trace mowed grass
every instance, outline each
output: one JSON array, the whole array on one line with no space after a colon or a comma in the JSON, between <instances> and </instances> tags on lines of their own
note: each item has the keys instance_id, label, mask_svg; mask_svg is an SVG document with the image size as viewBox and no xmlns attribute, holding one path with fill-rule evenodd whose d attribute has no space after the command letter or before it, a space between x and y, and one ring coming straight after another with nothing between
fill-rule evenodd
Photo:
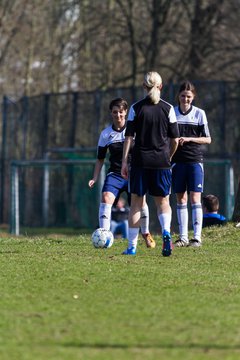
<instances>
[{"instance_id":1,"label":"mowed grass","mask_svg":"<svg viewBox=\"0 0 240 360\"><path fill-rule=\"evenodd\" d=\"M137 256L124 256L120 254L127 246L126 240L116 240L112 248L103 250L94 249L90 240L90 235L69 235L53 234L31 237L23 236L16 238L7 235L0 239L1 294L0 299L0 360L28 360L113 359L168 359L196 360L201 359L240 359L240 230L230 224L223 228L203 229L203 248L175 248L172 256L168 258L161 257L161 238L156 235L157 245L156 249L147 249L140 239Z\"/></svg>"}]
</instances>

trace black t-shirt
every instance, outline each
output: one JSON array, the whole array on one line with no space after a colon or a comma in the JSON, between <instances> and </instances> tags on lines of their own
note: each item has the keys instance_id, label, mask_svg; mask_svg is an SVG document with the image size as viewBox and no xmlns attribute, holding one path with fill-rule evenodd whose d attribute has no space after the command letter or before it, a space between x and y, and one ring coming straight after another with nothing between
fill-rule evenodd
<instances>
[{"instance_id":1,"label":"black t-shirt","mask_svg":"<svg viewBox=\"0 0 240 360\"><path fill-rule=\"evenodd\" d=\"M109 150L109 154L110 154L109 158L110 166L108 170L108 172L113 172L119 174L121 174L121 170L123 150L123 143L124 145L126 127L125 127L120 131L115 130L112 125L110 125L101 132L98 143L98 149L97 158L100 159L105 159L107 151Z\"/></svg>"},{"instance_id":2,"label":"black t-shirt","mask_svg":"<svg viewBox=\"0 0 240 360\"><path fill-rule=\"evenodd\" d=\"M204 110L194 106L190 106L192 107L186 113L182 113L179 107L174 108L176 114L180 135L180 137L210 137L210 133L208 127L207 119ZM179 146L173 157L172 161L173 163L182 162L193 163L198 162L203 163L203 145L192 142L187 142L181 146Z\"/></svg>"},{"instance_id":3,"label":"black t-shirt","mask_svg":"<svg viewBox=\"0 0 240 360\"><path fill-rule=\"evenodd\" d=\"M169 144L170 138L178 138L179 134L177 122L173 106L161 99L158 104L153 104L148 96L132 105L129 112L125 136L130 136L135 137L135 143L132 152L132 165L135 166L145 168L156 169L171 168L170 159L170 148Z\"/></svg>"}]
</instances>

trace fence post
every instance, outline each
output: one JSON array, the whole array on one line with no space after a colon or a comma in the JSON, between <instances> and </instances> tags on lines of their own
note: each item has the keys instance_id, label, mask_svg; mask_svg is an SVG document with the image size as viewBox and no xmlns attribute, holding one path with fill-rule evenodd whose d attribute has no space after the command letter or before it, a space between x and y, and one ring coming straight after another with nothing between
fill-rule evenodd
<instances>
[{"instance_id":1,"label":"fence post","mask_svg":"<svg viewBox=\"0 0 240 360\"><path fill-rule=\"evenodd\" d=\"M240 220L240 177L238 181L238 186L237 193L235 199L235 203L232 219L232 221L237 222L239 222Z\"/></svg>"},{"instance_id":2,"label":"fence post","mask_svg":"<svg viewBox=\"0 0 240 360\"><path fill-rule=\"evenodd\" d=\"M3 220L4 198L4 192L5 186L4 182L5 178L5 166L6 146L6 142L7 122L7 101L8 101L6 96L3 97L2 114L2 138L1 157L1 173L0 202L0 221L2 224Z\"/></svg>"},{"instance_id":3,"label":"fence post","mask_svg":"<svg viewBox=\"0 0 240 360\"><path fill-rule=\"evenodd\" d=\"M20 227L19 220L19 170L17 165L13 163L11 165L11 201L10 222L10 233L18 236L19 234L19 225Z\"/></svg>"},{"instance_id":4,"label":"fence post","mask_svg":"<svg viewBox=\"0 0 240 360\"><path fill-rule=\"evenodd\" d=\"M48 225L49 211L49 165L47 164L45 165L44 166L43 187L43 221L44 227L47 227ZM44 156L44 160L49 160L49 154L47 151Z\"/></svg>"},{"instance_id":5,"label":"fence post","mask_svg":"<svg viewBox=\"0 0 240 360\"><path fill-rule=\"evenodd\" d=\"M49 117L49 106L50 96L49 94L45 94L44 97L44 101L43 118L43 126L42 143L42 157L46 150L48 147L48 135Z\"/></svg>"},{"instance_id":6,"label":"fence post","mask_svg":"<svg viewBox=\"0 0 240 360\"><path fill-rule=\"evenodd\" d=\"M96 124L94 138L94 142L97 143L100 131L100 125L99 127L101 115L101 109L102 95L100 90L97 90L94 94L94 99L95 107L96 113L95 111L96 117Z\"/></svg>"},{"instance_id":7,"label":"fence post","mask_svg":"<svg viewBox=\"0 0 240 360\"><path fill-rule=\"evenodd\" d=\"M70 131L70 138L69 145L70 147L74 147L75 145L75 139L76 127L78 115L78 97L79 93L78 92L74 92L72 96L73 96L72 101L72 125Z\"/></svg>"}]
</instances>

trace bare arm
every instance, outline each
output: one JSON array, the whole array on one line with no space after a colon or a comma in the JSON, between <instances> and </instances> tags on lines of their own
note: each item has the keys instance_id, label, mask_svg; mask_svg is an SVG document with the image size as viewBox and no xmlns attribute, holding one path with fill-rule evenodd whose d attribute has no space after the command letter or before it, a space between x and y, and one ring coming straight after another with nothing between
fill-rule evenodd
<instances>
[{"instance_id":1,"label":"bare arm","mask_svg":"<svg viewBox=\"0 0 240 360\"><path fill-rule=\"evenodd\" d=\"M170 141L170 159L171 161L172 157L176 151L179 143L179 138L171 138Z\"/></svg>"},{"instance_id":2,"label":"bare arm","mask_svg":"<svg viewBox=\"0 0 240 360\"><path fill-rule=\"evenodd\" d=\"M97 159L95 165L93 177L93 179L89 180L89 183L88 184L91 189L97 181L103 165L104 161L104 159Z\"/></svg>"},{"instance_id":3,"label":"bare arm","mask_svg":"<svg viewBox=\"0 0 240 360\"><path fill-rule=\"evenodd\" d=\"M199 144L210 144L211 142L211 137L195 137L197 138L191 137L180 137L179 140L179 145L183 145L185 143L189 142L193 142Z\"/></svg>"},{"instance_id":4,"label":"bare arm","mask_svg":"<svg viewBox=\"0 0 240 360\"><path fill-rule=\"evenodd\" d=\"M126 136L125 138L123 150L122 165L121 174L124 179L128 179L128 158L129 152L131 148L133 140L133 137L129 136Z\"/></svg>"}]
</instances>

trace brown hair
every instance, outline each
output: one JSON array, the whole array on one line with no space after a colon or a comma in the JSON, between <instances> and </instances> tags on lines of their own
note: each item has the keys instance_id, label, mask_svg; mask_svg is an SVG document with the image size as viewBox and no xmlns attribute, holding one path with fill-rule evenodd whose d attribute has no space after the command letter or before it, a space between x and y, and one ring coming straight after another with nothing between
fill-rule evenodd
<instances>
[{"instance_id":1,"label":"brown hair","mask_svg":"<svg viewBox=\"0 0 240 360\"><path fill-rule=\"evenodd\" d=\"M209 194L210 195L203 196L202 201L203 205L207 210L209 212L217 212L219 209L219 201L217 197L215 195Z\"/></svg>"},{"instance_id":2,"label":"brown hair","mask_svg":"<svg viewBox=\"0 0 240 360\"><path fill-rule=\"evenodd\" d=\"M176 99L179 104L179 96L181 92L186 91L191 91L193 94L195 98L197 94L196 95L196 90L194 84L187 80L185 81L180 85L176 98Z\"/></svg>"},{"instance_id":3,"label":"brown hair","mask_svg":"<svg viewBox=\"0 0 240 360\"><path fill-rule=\"evenodd\" d=\"M109 105L109 109L112 110L114 106L116 106L120 108L124 108L122 109L126 110L128 109L128 105L127 101L122 98L116 98L112 100Z\"/></svg>"},{"instance_id":4,"label":"brown hair","mask_svg":"<svg viewBox=\"0 0 240 360\"><path fill-rule=\"evenodd\" d=\"M194 95L195 97L196 95L196 90L194 84L187 80L183 82L180 86L178 93L179 94L183 91L191 91Z\"/></svg>"}]
</instances>

